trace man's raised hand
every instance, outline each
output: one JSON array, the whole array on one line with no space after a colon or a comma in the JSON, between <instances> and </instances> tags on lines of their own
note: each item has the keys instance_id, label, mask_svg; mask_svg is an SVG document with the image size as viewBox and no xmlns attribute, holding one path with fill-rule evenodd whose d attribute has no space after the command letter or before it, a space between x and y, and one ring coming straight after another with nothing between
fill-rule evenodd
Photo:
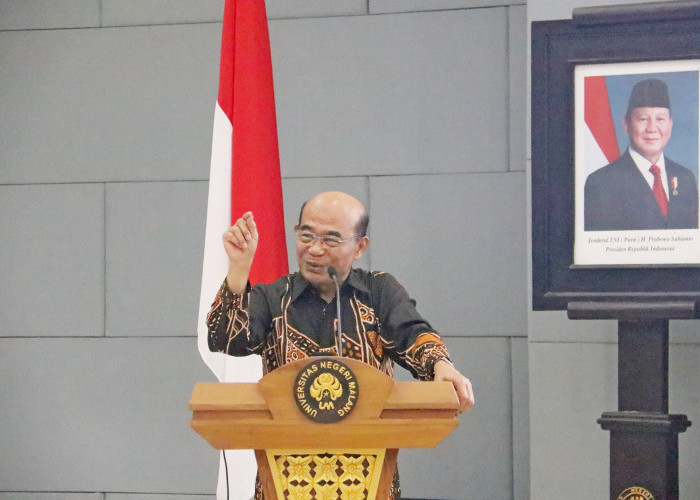
<instances>
[{"instance_id":1,"label":"man's raised hand","mask_svg":"<svg viewBox=\"0 0 700 500\"><path fill-rule=\"evenodd\" d=\"M223 245L229 260L229 271L227 275L228 286L231 291L235 293L243 293L245 290L250 270L257 246L258 242L258 234L257 229L252 212L246 212L222 235Z\"/></svg>"}]
</instances>

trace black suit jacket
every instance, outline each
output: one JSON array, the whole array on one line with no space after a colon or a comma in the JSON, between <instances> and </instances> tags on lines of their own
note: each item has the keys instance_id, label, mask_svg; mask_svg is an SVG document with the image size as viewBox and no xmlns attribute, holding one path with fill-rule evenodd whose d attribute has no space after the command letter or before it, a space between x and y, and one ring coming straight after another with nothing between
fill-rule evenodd
<instances>
[{"instance_id":1,"label":"black suit jacket","mask_svg":"<svg viewBox=\"0 0 700 500\"><path fill-rule=\"evenodd\" d=\"M628 150L623 155L608 165L590 174L585 182L584 209L584 227L585 231L602 230L678 229L698 229L698 186L695 177L688 169L666 158L665 163L669 189L668 217L663 215L651 189L632 159ZM671 180L674 176L677 180L677 194L673 193Z\"/></svg>"}]
</instances>

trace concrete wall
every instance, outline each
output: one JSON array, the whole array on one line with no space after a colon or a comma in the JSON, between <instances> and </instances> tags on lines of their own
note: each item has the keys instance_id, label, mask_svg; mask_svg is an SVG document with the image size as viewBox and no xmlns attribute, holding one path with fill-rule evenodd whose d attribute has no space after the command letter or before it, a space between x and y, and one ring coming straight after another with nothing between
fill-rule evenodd
<instances>
[{"instance_id":1,"label":"concrete wall","mask_svg":"<svg viewBox=\"0 0 700 500\"><path fill-rule=\"evenodd\" d=\"M533 499L567 498L573 500L609 497L609 433L602 430L596 422L603 412L617 410L617 323L612 320L570 321L564 312L529 312L528 316L529 375L530 379L531 495ZM700 328L697 321L670 321L669 412L685 414L696 424L700 416L700 401L696 384L700 377ZM694 426L679 436L680 458L680 499L700 498L700 434ZM618 1L583 0L528 0L528 22L571 18L572 8L626 3Z\"/></svg>"},{"instance_id":2,"label":"concrete wall","mask_svg":"<svg viewBox=\"0 0 700 500\"><path fill-rule=\"evenodd\" d=\"M198 356L195 337L213 113L216 93L222 0L2 0L0 8L0 396L0 499L183 499L214 495L219 455L188 428L187 402L194 382L214 380ZM286 216L291 227L302 200L322 189L345 189L370 206L372 244L365 266L394 272L418 301L419 308L446 337L459 368L473 379L478 401L452 439L434 449L400 454L405 497L468 499L529 498L526 192L526 9L524 0L268 0Z\"/></svg>"}]
</instances>

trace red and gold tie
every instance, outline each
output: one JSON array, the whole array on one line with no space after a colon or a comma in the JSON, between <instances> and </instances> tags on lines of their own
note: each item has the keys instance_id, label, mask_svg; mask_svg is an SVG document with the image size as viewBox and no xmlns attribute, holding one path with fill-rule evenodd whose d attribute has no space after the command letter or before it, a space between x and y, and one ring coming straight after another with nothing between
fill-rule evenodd
<instances>
[{"instance_id":1,"label":"red and gold tie","mask_svg":"<svg viewBox=\"0 0 700 500\"><path fill-rule=\"evenodd\" d=\"M660 168L656 165L652 165L649 170L653 174L654 178L652 190L662 212L664 216L667 216L668 210L668 200L666 194L664 190L662 181L660 173Z\"/></svg>"}]
</instances>

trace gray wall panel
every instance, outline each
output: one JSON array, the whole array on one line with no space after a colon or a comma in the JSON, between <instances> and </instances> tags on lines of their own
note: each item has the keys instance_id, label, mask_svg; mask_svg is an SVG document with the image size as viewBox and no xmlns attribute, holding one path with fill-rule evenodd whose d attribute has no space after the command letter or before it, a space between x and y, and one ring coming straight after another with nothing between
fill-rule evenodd
<instances>
[{"instance_id":1,"label":"gray wall panel","mask_svg":"<svg viewBox=\"0 0 700 500\"><path fill-rule=\"evenodd\" d=\"M617 342L617 322L613 320L572 320L568 319L566 311L531 311L528 316L529 328L528 335L531 341L542 342L592 342L597 343L604 342Z\"/></svg>"},{"instance_id":2,"label":"gray wall panel","mask_svg":"<svg viewBox=\"0 0 700 500\"><path fill-rule=\"evenodd\" d=\"M285 177L404 174L415 173L505 171L507 167L508 134L507 101L506 8L453 12L278 21L270 22L282 172Z\"/></svg>"},{"instance_id":3,"label":"gray wall panel","mask_svg":"<svg viewBox=\"0 0 700 500\"><path fill-rule=\"evenodd\" d=\"M43 493L39 492L23 493L18 492L8 493L4 493L0 492L0 500L106 500L104 493L80 493L74 492L66 494L60 493Z\"/></svg>"},{"instance_id":4,"label":"gray wall panel","mask_svg":"<svg viewBox=\"0 0 700 500\"><path fill-rule=\"evenodd\" d=\"M16 30L96 27L100 25L100 0L61 0L59 9L56 0L1 0L0 5L0 30Z\"/></svg>"},{"instance_id":5,"label":"gray wall panel","mask_svg":"<svg viewBox=\"0 0 700 500\"><path fill-rule=\"evenodd\" d=\"M460 417L460 426L438 446L432 449L406 449L399 452L399 461L403 496L409 498L431 499L429 498L472 500L512 498L511 418L512 414L510 393L511 385L511 363L508 338L448 338L447 341L451 356L457 368L471 380L474 388L476 404L474 408ZM405 371L401 370L401 378L406 379Z\"/></svg>"},{"instance_id":6,"label":"gray wall panel","mask_svg":"<svg viewBox=\"0 0 700 500\"><path fill-rule=\"evenodd\" d=\"M111 26L167 24L212 22L222 22L224 7L224 0L102 0L102 26ZM331 2L324 0L266 0L267 19L299 18L360 15L368 14L367 0L335 0Z\"/></svg>"},{"instance_id":7,"label":"gray wall panel","mask_svg":"<svg viewBox=\"0 0 700 500\"><path fill-rule=\"evenodd\" d=\"M694 344L700 343L700 322L693 320L672 320L670 323L670 329L671 341L679 343Z\"/></svg>"},{"instance_id":8,"label":"gray wall panel","mask_svg":"<svg viewBox=\"0 0 700 500\"><path fill-rule=\"evenodd\" d=\"M698 472L700 468L700 433L696 427L700 419L700 394L697 389L700 378L700 345L672 344L669 351L669 414L685 414L693 424L685 433L679 434L680 488L680 498L700 498L700 476Z\"/></svg>"},{"instance_id":9,"label":"gray wall panel","mask_svg":"<svg viewBox=\"0 0 700 500\"><path fill-rule=\"evenodd\" d=\"M192 23L221 22L223 16L224 0L101 0L102 6L102 26L111 26L144 25Z\"/></svg>"},{"instance_id":10,"label":"gray wall panel","mask_svg":"<svg viewBox=\"0 0 700 500\"><path fill-rule=\"evenodd\" d=\"M149 27L21 32L0 32L0 77L3 82L0 104L4 116L0 124L0 183L73 182L81 181L207 179L218 70L220 24Z\"/></svg>"},{"instance_id":11,"label":"gray wall panel","mask_svg":"<svg viewBox=\"0 0 700 500\"><path fill-rule=\"evenodd\" d=\"M40 185L0 186L0 253L0 336L91 336L103 334L104 314L104 193L102 184L84 184L80 185Z\"/></svg>"},{"instance_id":12,"label":"gray wall panel","mask_svg":"<svg viewBox=\"0 0 700 500\"><path fill-rule=\"evenodd\" d=\"M375 269L393 272L418 302L419 311L443 334L452 336L523 335L526 329L525 274L526 260L524 218L524 173L504 174L419 176L370 178L371 203L375 216L370 226L373 241L372 264Z\"/></svg>"},{"instance_id":13,"label":"gray wall panel","mask_svg":"<svg viewBox=\"0 0 700 500\"><path fill-rule=\"evenodd\" d=\"M531 498L566 498L572 500L583 500L608 497L609 443L609 433L602 430L596 421L604 411L614 411L617 407L617 349L615 344L546 343L531 342L529 346L531 387L530 396L531 467L539 473L531 475Z\"/></svg>"},{"instance_id":14,"label":"gray wall panel","mask_svg":"<svg viewBox=\"0 0 700 500\"><path fill-rule=\"evenodd\" d=\"M207 182L108 183L106 194L107 220L106 295L107 311L106 334L112 336L194 335L196 331L201 280L207 193Z\"/></svg>"},{"instance_id":15,"label":"gray wall panel","mask_svg":"<svg viewBox=\"0 0 700 500\"><path fill-rule=\"evenodd\" d=\"M603 431L595 421L605 411L615 411L617 407L617 347L615 343L530 342L531 415L532 483L532 498L559 498L563 496L574 499L603 498L607 494L609 471L609 432ZM700 412L700 399L695 381L700 380L700 345L671 344L669 356L669 401L670 413L686 414L691 421L696 421ZM681 498L700 498L700 480L696 472L700 466L700 459L696 451L700 445L700 435L690 427L687 432L679 434Z\"/></svg>"},{"instance_id":16,"label":"gray wall panel","mask_svg":"<svg viewBox=\"0 0 700 500\"><path fill-rule=\"evenodd\" d=\"M108 493L105 498L105 500L215 500L216 496L215 494L207 495L196 494L192 495L168 494L116 494Z\"/></svg>"},{"instance_id":17,"label":"gray wall panel","mask_svg":"<svg viewBox=\"0 0 700 500\"><path fill-rule=\"evenodd\" d=\"M505 6L510 5L525 4L527 0L432 0L428 1L422 0L369 0L370 9L371 13L386 13L416 11L441 10L450 9L461 9Z\"/></svg>"},{"instance_id":18,"label":"gray wall panel","mask_svg":"<svg viewBox=\"0 0 700 500\"><path fill-rule=\"evenodd\" d=\"M344 16L361 15L367 13L367 0L335 0L331 2L327 0L267 0L266 4L268 19L281 18L294 18L311 17L334 16Z\"/></svg>"},{"instance_id":19,"label":"gray wall panel","mask_svg":"<svg viewBox=\"0 0 700 500\"><path fill-rule=\"evenodd\" d=\"M0 444L0 484L5 491L105 491L210 493L216 480L218 454L189 428L190 413L186 407L195 381L211 381L211 376L199 358L195 339L0 339L0 427L4 430Z\"/></svg>"},{"instance_id":20,"label":"gray wall panel","mask_svg":"<svg viewBox=\"0 0 700 500\"><path fill-rule=\"evenodd\" d=\"M617 335L618 323L614 320L569 320L566 311L538 311L530 313L528 318L530 327L529 337L532 341L545 342L617 342ZM671 342L687 344L700 344L700 325L698 321L692 320L671 320L669 324Z\"/></svg>"},{"instance_id":21,"label":"gray wall panel","mask_svg":"<svg viewBox=\"0 0 700 500\"><path fill-rule=\"evenodd\" d=\"M514 487L513 496L514 500L526 500L530 498L529 484L530 466L529 389L529 383L528 342L526 338L511 338L510 343L512 384L511 389L512 394L513 462L513 481Z\"/></svg>"},{"instance_id":22,"label":"gray wall panel","mask_svg":"<svg viewBox=\"0 0 700 500\"><path fill-rule=\"evenodd\" d=\"M526 142L528 137L526 131L527 87L527 73L528 69L527 58L529 53L528 49L527 8L523 5L510 7L508 11L508 28L509 86L508 96L509 108L510 171L525 171L527 154L529 148Z\"/></svg>"}]
</instances>

